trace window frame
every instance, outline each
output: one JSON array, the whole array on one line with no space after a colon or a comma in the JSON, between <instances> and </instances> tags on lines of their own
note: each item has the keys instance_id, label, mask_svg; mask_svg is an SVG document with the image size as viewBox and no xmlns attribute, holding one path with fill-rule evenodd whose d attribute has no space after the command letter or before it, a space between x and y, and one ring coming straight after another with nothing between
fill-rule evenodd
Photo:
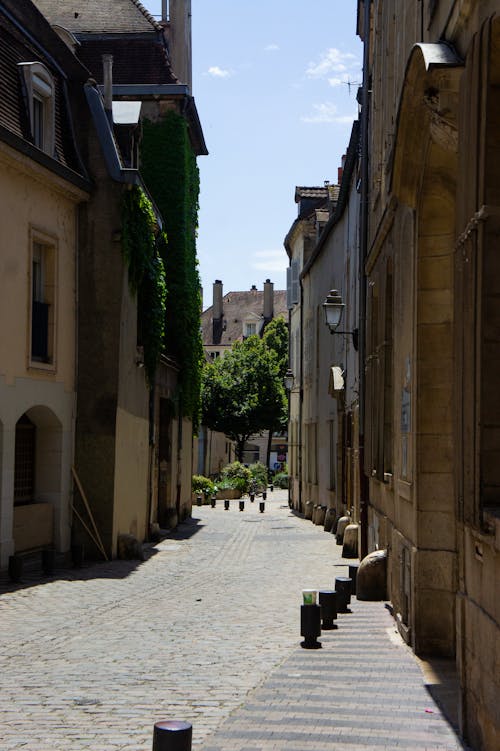
<instances>
[{"instance_id":1,"label":"window frame","mask_svg":"<svg viewBox=\"0 0 500 751\"><path fill-rule=\"evenodd\" d=\"M56 90L54 77L42 62L24 62L17 65L21 72L26 92L27 105L31 139L35 146L53 158L55 154L55 96ZM40 102L42 118L38 118L36 114L38 107L35 102Z\"/></svg>"},{"instance_id":2,"label":"window frame","mask_svg":"<svg viewBox=\"0 0 500 751\"><path fill-rule=\"evenodd\" d=\"M58 293L58 244L55 238L33 227L30 227L29 238L28 271L28 298L27 353L27 368L32 369L41 369L55 372L56 368L57 333ZM41 357L33 353L33 321L35 304L48 306L47 311L47 357ZM35 263L40 267L35 279L34 269Z\"/></svg>"}]
</instances>

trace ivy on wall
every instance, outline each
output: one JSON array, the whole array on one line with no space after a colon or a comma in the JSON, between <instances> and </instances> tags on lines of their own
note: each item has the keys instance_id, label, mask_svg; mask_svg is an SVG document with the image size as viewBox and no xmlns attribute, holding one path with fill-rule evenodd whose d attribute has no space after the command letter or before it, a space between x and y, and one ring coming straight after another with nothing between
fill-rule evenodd
<instances>
[{"instance_id":1,"label":"ivy on wall","mask_svg":"<svg viewBox=\"0 0 500 751\"><path fill-rule=\"evenodd\" d=\"M192 418L195 430L198 425L200 409L201 374L203 358L203 348L200 330L201 290L196 251L196 237L198 217L199 175L196 159L190 143L187 124L184 118L174 111L168 111L159 122L143 121L143 133L141 145L141 173L150 192L163 217L168 233L168 246L162 250L168 289L166 308L165 348L168 355L176 359L180 367L179 380L179 407L181 415Z\"/></svg>"},{"instance_id":2,"label":"ivy on wall","mask_svg":"<svg viewBox=\"0 0 500 751\"><path fill-rule=\"evenodd\" d=\"M143 346L145 372L148 383L152 386L160 355L164 348L165 331L166 289L164 264L162 257L166 243L166 235L162 232L155 235L156 222L152 205L142 189L134 186L124 192L122 204L122 251L128 267L129 286L132 294L137 295L138 309L138 343Z\"/></svg>"}]
</instances>

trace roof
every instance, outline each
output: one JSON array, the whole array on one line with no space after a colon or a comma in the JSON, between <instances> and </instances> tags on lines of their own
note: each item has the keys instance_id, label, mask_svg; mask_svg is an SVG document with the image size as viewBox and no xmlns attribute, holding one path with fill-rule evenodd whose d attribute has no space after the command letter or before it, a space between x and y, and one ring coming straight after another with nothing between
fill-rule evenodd
<instances>
[{"instance_id":1,"label":"roof","mask_svg":"<svg viewBox=\"0 0 500 751\"><path fill-rule=\"evenodd\" d=\"M116 37L95 39L87 38L83 40L77 54L82 63L91 71L93 76L98 83L103 83L103 73L102 54L109 54L113 55L113 84L169 84L178 82L171 70L164 44L156 39L156 35L152 38L132 38L125 36L121 39Z\"/></svg>"},{"instance_id":2,"label":"roof","mask_svg":"<svg viewBox=\"0 0 500 751\"><path fill-rule=\"evenodd\" d=\"M214 330L212 313L213 306L208 307L201 315L202 339L204 346L216 345L230 347L234 342L243 338L243 322L249 319L253 322L256 318L263 321L264 292L253 289L248 291L242 291L230 292L223 296L222 302L223 308L223 324L217 332L216 341L214 341ZM274 318L282 316L287 320L288 314L286 303L286 290L273 290L274 308Z\"/></svg>"},{"instance_id":3,"label":"roof","mask_svg":"<svg viewBox=\"0 0 500 751\"><path fill-rule=\"evenodd\" d=\"M32 0L52 25L56 24L64 27L76 35L88 33L133 33L158 31L162 28L139 0Z\"/></svg>"}]
</instances>

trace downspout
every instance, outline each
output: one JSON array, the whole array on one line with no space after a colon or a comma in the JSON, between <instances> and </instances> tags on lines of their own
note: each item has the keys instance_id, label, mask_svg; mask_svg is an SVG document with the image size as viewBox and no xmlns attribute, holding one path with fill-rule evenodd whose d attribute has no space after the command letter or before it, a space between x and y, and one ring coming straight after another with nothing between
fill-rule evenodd
<instances>
[{"instance_id":1,"label":"downspout","mask_svg":"<svg viewBox=\"0 0 500 751\"><path fill-rule=\"evenodd\" d=\"M361 524L360 545L360 559L364 558L368 553L368 522L369 480L365 473L364 465L365 461L364 453L365 445L365 380L366 338L366 293L367 287L365 267L368 250L368 210L369 188L368 184L369 172L368 166L370 79L369 69L370 59L370 34L371 0L364 0L364 22L363 77L361 127L361 190L360 213L360 296L359 319L359 461L360 487L360 520Z\"/></svg>"},{"instance_id":2,"label":"downspout","mask_svg":"<svg viewBox=\"0 0 500 751\"><path fill-rule=\"evenodd\" d=\"M298 465L299 487L299 512L303 512L302 492L303 488L303 444L302 440L303 432L303 427L302 423L303 419L303 344L304 318L303 291L302 279L299 276L300 294L300 342L299 373L299 418L298 423L299 427L298 444Z\"/></svg>"}]
</instances>

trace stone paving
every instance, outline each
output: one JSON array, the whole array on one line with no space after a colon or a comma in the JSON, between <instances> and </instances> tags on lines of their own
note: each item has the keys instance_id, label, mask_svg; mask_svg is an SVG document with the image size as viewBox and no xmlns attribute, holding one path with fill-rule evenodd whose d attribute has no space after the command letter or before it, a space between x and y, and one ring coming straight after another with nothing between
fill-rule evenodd
<instances>
[{"instance_id":1,"label":"stone paving","mask_svg":"<svg viewBox=\"0 0 500 751\"><path fill-rule=\"evenodd\" d=\"M343 559L334 537L289 511L284 492L268 493L264 515L247 498L244 513L233 500L229 509L194 506L193 517L161 542L147 547L144 563L118 561L59 571L55 577L27 576L21 585L10 585L4 576L0 581L0 751L151 751L153 723L166 719L183 719L193 723L193 748L199 751L324 751L368 749L422 751L455 751L462 747L432 697L432 687L426 686L417 660L399 638L385 604L352 602L352 613L338 616L339 630L322 633L320 651L300 649L300 591L305 588L332 588L337 575L346 575L349 561Z\"/></svg>"}]
</instances>

